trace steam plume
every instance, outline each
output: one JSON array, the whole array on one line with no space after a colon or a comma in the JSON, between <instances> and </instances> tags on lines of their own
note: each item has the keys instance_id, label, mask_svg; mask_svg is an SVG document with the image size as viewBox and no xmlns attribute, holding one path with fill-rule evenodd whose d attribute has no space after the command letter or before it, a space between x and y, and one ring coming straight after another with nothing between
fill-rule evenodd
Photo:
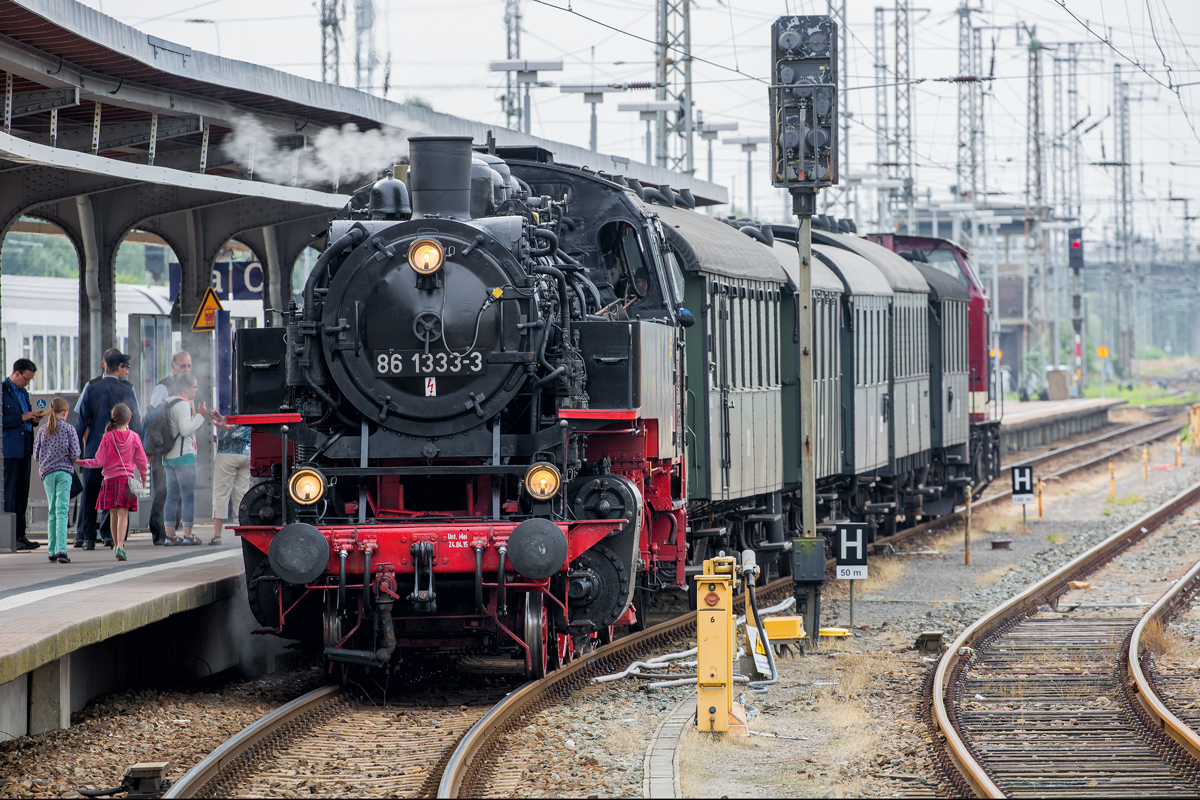
<instances>
[{"instance_id":1,"label":"steam plume","mask_svg":"<svg viewBox=\"0 0 1200 800\"><path fill-rule=\"evenodd\" d=\"M351 190L408 155L408 138L417 132L391 126L361 132L356 124L350 123L338 128L327 128L308 138L304 148L297 150L281 146L278 135L267 130L255 117L245 116L236 120L232 133L221 143L225 154L252 172L255 178L278 184L310 185L324 183L338 185L342 193Z\"/></svg>"}]
</instances>

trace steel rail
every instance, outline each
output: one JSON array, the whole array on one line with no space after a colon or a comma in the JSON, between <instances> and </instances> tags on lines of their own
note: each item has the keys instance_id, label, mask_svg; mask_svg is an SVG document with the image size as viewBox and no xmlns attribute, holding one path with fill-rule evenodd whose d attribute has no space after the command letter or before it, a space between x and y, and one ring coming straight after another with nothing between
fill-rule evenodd
<instances>
[{"instance_id":1,"label":"steel rail","mask_svg":"<svg viewBox=\"0 0 1200 800\"><path fill-rule=\"evenodd\" d=\"M1027 615L1039 606L1057 598L1068 590L1068 581L1085 577L1111 560L1200 498L1200 483L1197 483L1027 588L986 613L963 631L942 656L934 674L932 690L934 724L945 738L944 746L951 761L974 793L979 797L1000 798L1006 797L960 733L956 719L947 702L955 683L974 655L975 647L1009 621Z\"/></svg>"},{"instance_id":2,"label":"steel rail","mask_svg":"<svg viewBox=\"0 0 1200 800\"><path fill-rule=\"evenodd\" d=\"M488 744L489 733L500 730L507 721L519 715L534 703L575 679L590 668L604 669L606 659L641 646L655 644L655 640L672 638L695 623L695 612L688 613L617 640L553 672L544 679L527 682L504 698L471 728L457 746L446 767L439 788L439 797L457 797L458 790L481 750ZM270 712L230 738L190 770L164 794L165 798L195 798L209 784L249 757L251 750L292 723L342 696L343 686L329 685L310 692ZM785 589L791 592L791 576L773 581L758 590L763 593L773 593ZM744 594L734 597L734 608L741 611L746 599Z\"/></svg>"},{"instance_id":3,"label":"steel rail","mask_svg":"<svg viewBox=\"0 0 1200 800\"><path fill-rule=\"evenodd\" d=\"M1010 463L1003 464L1002 468L1033 465L1060 455L1069 453L1075 450L1098 444L1121 435L1164 424L1168 422L1174 422L1175 417L1182 416L1177 412L1173 414L1166 414L1155 419L1139 423L1135 423L1084 441L1074 443L1061 448L1055 448L1034 456Z\"/></svg>"},{"instance_id":4,"label":"steel rail","mask_svg":"<svg viewBox=\"0 0 1200 800\"><path fill-rule=\"evenodd\" d=\"M464 778L487 746L489 736L546 694L602 661L660 637L671 637L694 623L694 615L690 612L604 646L537 681L530 681L509 694L486 714L467 732L450 758L439 785L438 797L457 797ZM340 686L326 686L287 703L249 726L224 743L182 777L164 796L168 798L193 797L257 744L286 725L341 694ZM1166 424L1162 419L1131 426L1027 460L1021 464L1063 455L1137 429ZM1056 477L1087 468L1129 448L1161 438L1166 432L1161 432L1122 446L1103 455L1058 471L1046 477ZM944 523L964 510L959 508L954 513L900 532L877 543L884 544L905 539ZM783 577L761 588L765 593L791 587L791 577ZM1005 491L974 504L981 507L1009 496L1012 491ZM740 594L734 602L740 609L746 598ZM831 569L835 560L829 560L826 567Z\"/></svg>"},{"instance_id":5,"label":"steel rail","mask_svg":"<svg viewBox=\"0 0 1200 800\"><path fill-rule=\"evenodd\" d=\"M1164 430L1122 445L1090 459L1064 467L1042 477L1046 479L1059 478L1100 465L1105 461L1131 448L1151 443L1169 434L1177 424L1173 418L1168 420L1159 420L1139 426L1132 426L1112 433L1115 435L1139 427L1164 426ZM879 539L868 546L868 552L875 552L876 548L904 540L936 528L962 516L965 512L965 506L958 506L954 512L897 532L893 535ZM973 510L994 504L1011 496L1011 489L1005 489L997 493L972 502ZM1046 455L1044 457L1066 455L1074 450L1098 443L1109 437L1105 436L1096 439L1078 443ZM1019 462L1015 465L1022 465L1028 462Z\"/></svg>"},{"instance_id":6,"label":"steel rail","mask_svg":"<svg viewBox=\"0 0 1200 800\"><path fill-rule=\"evenodd\" d=\"M443 773L437 796L441 798L458 798L470 771L483 767L493 744L492 738L502 731L510 720L517 719L539 699L561 687L565 689L584 672L613 656L660 638L669 638L680 633L695 623L695 612L688 613L617 640L555 671L543 679L527 683L503 699L467 732L450 758ZM765 593L786 589L791 592L792 578L788 576L771 582L757 591ZM743 610L746 594L739 594L734 599L735 610Z\"/></svg>"},{"instance_id":7,"label":"steel rail","mask_svg":"<svg viewBox=\"0 0 1200 800\"><path fill-rule=\"evenodd\" d=\"M310 692L272 711L230 738L190 770L164 794L164 798L190 798L195 796L211 781L236 761L244 756L249 749L277 731L283 726L340 695L343 690L341 686L329 685Z\"/></svg>"},{"instance_id":8,"label":"steel rail","mask_svg":"<svg viewBox=\"0 0 1200 800\"><path fill-rule=\"evenodd\" d=\"M1128 667L1138 702L1152 718L1155 724L1195 758L1200 760L1200 736L1186 723L1177 717L1164 703L1143 669L1141 661L1141 636L1148 624L1155 621L1165 626L1176 609L1176 600L1186 598L1190 591L1194 589L1200 572L1200 561L1188 572L1151 607L1134 628L1128 650Z\"/></svg>"}]
</instances>

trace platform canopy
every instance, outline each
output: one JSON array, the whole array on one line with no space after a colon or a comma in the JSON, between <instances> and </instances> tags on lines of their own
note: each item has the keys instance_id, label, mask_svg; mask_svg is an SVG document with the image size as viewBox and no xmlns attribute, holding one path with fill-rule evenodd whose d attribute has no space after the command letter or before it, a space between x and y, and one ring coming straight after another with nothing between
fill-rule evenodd
<instances>
[{"instance_id":1,"label":"platform canopy","mask_svg":"<svg viewBox=\"0 0 1200 800\"><path fill-rule=\"evenodd\" d=\"M149 35L73 0L0 0L0 72L4 77L4 118L0 138L0 236L24 216L52 222L66 233L80 255L80 376L93 373L101 350L114 341L114 262L119 244L135 229L158 235L171 246L182 267L181 306L185 314L194 310L210 280L207 268L226 241L237 237L266 267L269 287L263 300L268 309L282 309L290 295L290 266L307 245L320 243L327 219L348 200L347 194L404 154L408 135L469 135L482 144L491 131L499 145L532 145L551 151L558 162L637 178L644 184L689 188L700 204L727 202L725 187L622 158L392 101L366 93L203 52ZM96 342L90 340L95 310L101 319Z\"/></svg>"}]
</instances>

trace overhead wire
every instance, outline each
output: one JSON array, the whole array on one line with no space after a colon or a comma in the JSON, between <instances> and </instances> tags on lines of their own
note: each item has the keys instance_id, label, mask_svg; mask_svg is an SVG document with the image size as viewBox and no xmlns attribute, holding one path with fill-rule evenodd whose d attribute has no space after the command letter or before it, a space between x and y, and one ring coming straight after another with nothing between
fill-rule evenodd
<instances>
[{"instance_id":1,"label":"overhead wire","mask_svg":"<svg viewBox=\"0 0 1200 800\"><path fill-rule=\"evenodd\" d=\"M581 13L568 6L564 8L546 0L532 0L532 2L560 11L571 14L592 23L613 31L655 46L660 46L659 42L616 27L602 21ZM764 84L770 84L766 79L748 74L736 67L731 67L689 53L690 60L700 62L720 69L738 74ZM684 52L681 48L667 44L667 49L680 53Z\"/></svg>"},{"instance_id":2,"label":"overhead wire","mask_svg":"<svg viewBox=\"0 0 1200 800\"><path fill-rule=\"evenodd\" d=\"M1113 44L1110 39L1098 33L1068 7L1065 0L1056 0L1058 5L1089 33L1105 45L1122 59L1131 64L1160 86L1166 89L1176 96L1179 107L1194 137L1200 143L1200 132L1196 128L1184 103L1178 87L1169 82L1165 83L1142 65L1140 60L1131 57ZM1170 80L1170 70L1168 70L1168 80Z\"/></svg>"}]
</instances>

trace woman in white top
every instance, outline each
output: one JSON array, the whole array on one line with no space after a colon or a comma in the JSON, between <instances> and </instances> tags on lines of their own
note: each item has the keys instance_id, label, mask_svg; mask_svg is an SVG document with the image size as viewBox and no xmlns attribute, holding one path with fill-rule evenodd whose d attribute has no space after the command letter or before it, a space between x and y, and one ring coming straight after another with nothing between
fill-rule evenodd
<instances>
[{"instance_id":1,"label":"woman in white top","mask_svg":"<svg viewBox=\"0 0 1200 800\"><path fill-rule=\"evenodd\" d=\"M196 442L194 434L203 424L208 415L205 403L194 409L193 400L198 388L196 379L189 372L176 376L174 396L168 399L170 418L170 430L174 438L170 450L162 457L167 477L167 493L166 506L168 519L172 518L178 502L179 513L177 526L182 529L183 537L176 537L176 524L165 524L166 538L165 545L172 546L201 544L201 540L193 534L196 469Z\"/></svg>"}]
</instances>

